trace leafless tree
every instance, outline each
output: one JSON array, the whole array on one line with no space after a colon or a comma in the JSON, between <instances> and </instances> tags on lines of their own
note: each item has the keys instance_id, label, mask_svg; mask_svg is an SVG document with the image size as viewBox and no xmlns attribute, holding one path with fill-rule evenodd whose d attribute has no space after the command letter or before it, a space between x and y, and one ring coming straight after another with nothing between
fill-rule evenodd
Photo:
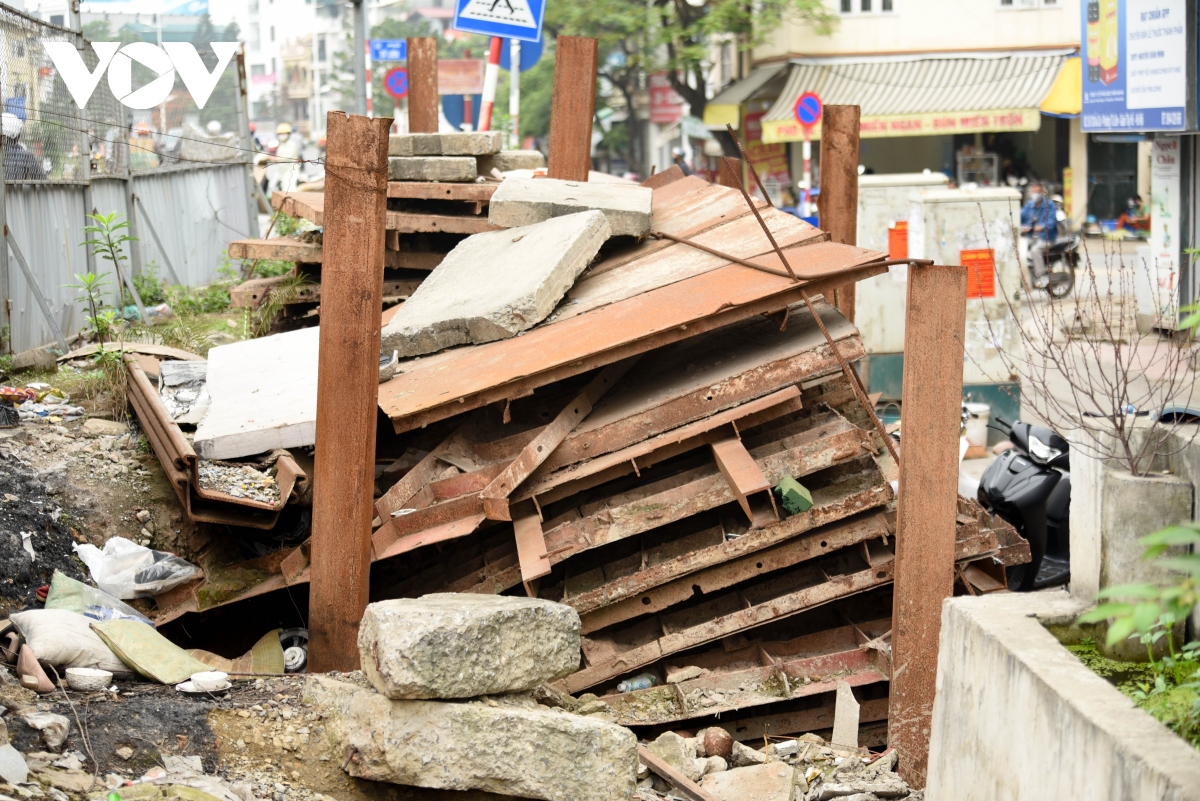
<instances>
[{"instance_id":1,"label":"leafless tree","mask_svg":"<svg viewBox=\"0 0 1200 801\"><path fill-rule=\"evenodd\" d=\"M1155 265L1142 258L1132 258L1103 241L1097 254L1084 241L1076 270L1074 290L1061 296L1032 287L1025 264L1020 267L1021 286L1005 286L997 271L998 291L1005 298L1006 321L985 316L989 338L999 343L998 329L1013 319L1020 334L1021 352L999 351L1006 374L1018 376L1022 389L1022 400L1037 415L1064 435L1072 434L1072 445L1100 459L1112 459L1135 475L1144 475L1155 467L1156 457L1170 456L1188 445L1198 432L1181 414L1162 416L1164 408L1188 404L1194 397L1199 374L1191 368L1195 324L1177 331L1154 330L1140 334L1135 317L1138 277L1144 277L1162 321L1179 320L1176 287L1161 285ZM1013 221L1014 252L1018 252L1018 225Z\"/></svg>"}]
</instances>

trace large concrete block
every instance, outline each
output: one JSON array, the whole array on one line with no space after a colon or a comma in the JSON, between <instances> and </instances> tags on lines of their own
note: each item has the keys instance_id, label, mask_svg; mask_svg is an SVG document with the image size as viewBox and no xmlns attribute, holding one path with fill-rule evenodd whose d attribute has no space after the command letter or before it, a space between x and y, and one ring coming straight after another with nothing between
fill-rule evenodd
<instances>
[{"instance_id":1,"label":"large concrete block","mask_svg":"<svg viewBox=\"0 0 1200 801\"><path fill-rule=\"evenodd\" d=\"M502 147L503 135L500 131L482 132L431 133L409 134L394 134L389 137L389 156L409 157L418 156L484 156L498 153Z\"/></svg>"},{"instance_id":2,"label":"large concrete block","mask_svg":"<svg viewBox=\"0 0 1200 801\"><path fill-rule=\"evenodd\" d=\"M1105 679L1095 674L1059 643L1045 625L1073 620L1087 607L1062 591L1029 593L997 593L984 596L946 599L943 604L935 701L933 707L926 799L930 801L994 801L998 799L1087 799L1091 801L1200 801L1200 752L1137 707Z\"/></svg>"},{"instance_id":3,"label":"large concrete block","mask_svg":"<svg viewBox=\"0 0 1200 801\"><path fill-rule=\"evenodd\" d=\"M550 801L619 801L630 798L635 786L637 765L636 737L627 728L541 706L527 696L505 696L465 702L391 700L369 689L323 677L313 677L306 686L305 699L322 717L330 752L338 759L351 755L345 769L353 777L412 786L456 790L484 790L498 794Z\"/></svg>"},{"instance_id":4,"label":"large concrete block","mask_svg":"<svg viewBox=\"0 0 1200 801\"><path fill-rule=\"evenodd\" d=\"M591 261L611 232L604 213L589 211L549 220L535 225L473 235L461 241L429 275L382 330L384 352L397 350L402 358L435 352L455 345L487 342L511 337L545 319Z\"/></svg>"},{"instance_id":5,"label":"large concrete block","mask_svg":"<svg viewBox=\"0 0 1200 801\"><path fill-rule=\"evenodd\" d=\"M477 176L476 160L472 157L460 156L415 156L413 157L389 157L389 180L402 181L445 182L473 182Z\"/></svg>"},{"instance_id":6,"label":"large concrete block","mask_svg":"<svg viewBox=\"0 0 1200 801\"><path fill-rule=\"evenodd\" d=\"M598 183L584 183L545 178L508 177L492 196L489 207L489 220L494 224L512 228L590 209L602 211L608 220L613 236L622 235L643 236L650 232L652 189L634 185Z\"/></svg>"},{"instance_id":7,"label":"large concrete block","mask_svg":"<svg viewBox=\"0 0 1200 801\"><path fill-rule=\"evenodd\" d=\"M774 762L766 764L740 768L708 775L701 781L701 787L720 801L793 801L795 794L795 781L794 770L791 766L781 762Z\"/></svg>"},{"instance_id":8,"label":"large concrete block","mask_svg":"<svg viewBox=\"0 0 1200 801\"><path fill-rule=\"evenodd\" d=\"M481 175L490 175L493 169L503 172L515 170L534 170L546 167L546 157L538 150L515 150L513 151L501 151L493 155L480 156L478 160L478 170Z\"/></svg>"},{"instance_id":9,"label":"large concrete block","mask_svg":"<svg viewBox=\"0 0 1200 801\"><path fill-rule=\"evenodd\" d=\"M381 693L393 699L464 698L527 690L578 670L580 659L580 618L570 606L535 599L488 595L444 593L413 599L399 599L370 604L365 611L358 638L362 668L371 684Z\"/></svg>"}]
</instances>

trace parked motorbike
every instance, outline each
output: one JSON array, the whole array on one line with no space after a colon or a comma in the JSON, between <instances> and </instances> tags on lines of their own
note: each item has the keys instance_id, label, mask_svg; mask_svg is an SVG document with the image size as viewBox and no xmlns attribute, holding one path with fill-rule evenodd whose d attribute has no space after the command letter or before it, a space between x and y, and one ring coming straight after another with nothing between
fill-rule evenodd
<instances>
[{"instance_id":1,"label":"parked motorbike","mask_svg":"<svg viewBox=\"0 0 1200 801\"><path fill-rule=\"evenodd\" d=\"M1056 212L1056 216L1059 223L1059 232L1047 250L1046 257L1048 284L1043 287L1038 287L1033 266L1032 247L1026 247L1025 262L1031 286L1045 290L1054 298L1066 297L1072 292L1075 281L1075 271L1078 265L1082 236L1078 233L1062 233L1067 217L1060 205ZM1022 232L1027 239L1031 239L1029 232Z\"/></svg>"},{"instance_id":2,"label":"parked motorbike","mask_svg":"<svg viewBox=\"0 0 1200 801\"><path fill-rule=\"evenodd\" d=\"M1008 582L1010 590L1027 591L1065 584L1070 579L1069 522L1070 500L1069 447L1067 441L1048 428L1017 421L1011 424L997 416L989 425L1005 434L1015 446L999 456L986 470L980 482L977 498L984 508L1012 525L1030 544L1031 562L1008 569Z\"/></svg>"}]
</instances>

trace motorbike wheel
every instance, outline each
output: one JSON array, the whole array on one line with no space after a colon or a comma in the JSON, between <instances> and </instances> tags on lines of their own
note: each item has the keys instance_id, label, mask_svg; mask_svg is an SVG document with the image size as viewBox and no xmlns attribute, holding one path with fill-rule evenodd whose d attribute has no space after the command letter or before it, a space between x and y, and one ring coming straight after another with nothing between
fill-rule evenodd
<instances>
[{"instance_id":1,"label":"motorbike wheel","mask_svg":"<svg viewBox=\"0 0 1200 801\"><path fill-rule=\"evenodd\" d=\"M1070 295L1074 287L1074 271L1070 265L1059 262L1050 266L1048 293L1055 298L1063 298ZM1057 266L1057 271L1053 268Z\"/></svg>"}]
</instances>

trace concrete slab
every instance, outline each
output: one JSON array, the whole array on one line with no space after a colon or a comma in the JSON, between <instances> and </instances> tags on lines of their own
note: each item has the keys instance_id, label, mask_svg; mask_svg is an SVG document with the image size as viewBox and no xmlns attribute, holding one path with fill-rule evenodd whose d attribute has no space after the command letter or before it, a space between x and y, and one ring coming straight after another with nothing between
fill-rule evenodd
<instances>
[{"instance_id":1,"label":"concrete slab","mask_svg":"<svg viewBox=\"0 0 1200 801\"><path fill-rule=\"evenodd\" d=\"M621 726L537 705L530 696L508 695L462 702L392 700L366 687L314 676L305 687L305 699L321 717L329 754L345 755L345 770L354 777L396 784L452 790L483 790L510 796L551 801L610 801L629 798L634 791L638 761L635 735Z\"/></svg>"},{"instance_id":2,"label":"concrete slab","mask_svg":"<svg viewBox=\"0 0 1200 801\"><path fill-rule=\"evenodd\" d=\"M620 184L582 183L545 178L529 178L507 177L493 195L489 207L489 220L494 224L512 228L590 209L602 211L608 220L612 235L644 236L650 229L652 189L646 187Z\"/></svg>"},{"instance_id":3,"label":"concrete slab","mask_svg":"<svg viewBox=\"0 0 1200 801\"><path fill-rule=\"evenodd\" d=\"M394 134L389 137L389 156L411 157L416 156L482 156L500 153L503 141L503 133L498 131L482 132L429 133L415 134Z\"/></svg>"},{"instance_id":4,"label":"concrete slab","mask_svg":"<svg viewBox=\"0 0 1200 801\"><path fill-rule=\"evenodd\" d=\"M508 172L514 170L534 170L546 167L546 157L538 150L514 150L512 151L501 151L493 155L480 156L478 160L478 170L481 175L490 175L493 169L503 172Z\"/></svg>"},{"instance_id":5,"label":"concrete slab","mask_svg":"<svg viewBox=\"0 0 1200 801\"><path fill-rule=\"evenodd\" d=\"M473 182L477 176L476 158L466 156L415 156L413 157L389 157L389 180L400 181L451 182Z\"/></svg>"},{"instance_id":6,"label":"concrete slab","mask_svg":"<svg viewBox=\"0 0 1200 801\"><path fill-rule=\"evenodd\" d=\"M997 799L1088 799L1092 801L1200 801L1200 753L1142 710L1063 647L1045 626L1070 623L1087 607L1062 591L1029 593L1004 593L948 599L943 602L936 695L932 718L926 801L993 801Z\"/></svg>"},{"instance_id":7,"label":"concrete slab","mask_svg":"<svg viewBox=\"0 0 1200 801\"><path fill-rule=\"evenodd\" d=\"M269 451L275 448L301 447L315 443L316 399L319 329L315 327L212 348L208 355L207 389L210 399L208 412L198 426L193 445L199 457L207 459L230 459Z\"/></svg>"},{"instance_id":8,"label":"concrete slab","mask_svg":"<svg viewBox=\"0 0 1200 801\"><path fill-rule=\"evenodd\" d=\"M382 331L384 352L395 350L404 358L434 352L460 344L487 342L511 337L547 318L611 233L604 213L589 211L548 220L537 224L474 235L460 242L419 286Z\"/></svg>"},{"instance_id":9,"label":"concrete slab","mask_svg":"<svg viewBox=\"0 0 1200 801\"><path fill-rule=\"evenodd\" d=\"M794 769L789 765L779 762L773 762L767 764L738 768L705 776L701 782L701 787L720 801L792 801L795 797L795 782Z\"/></svg>"},{"instance_id":10,"label":"concrete slab","mask_svg":"<svg viewBox=\"0 0 1200 801\"><path fill-rule=\"evenodd\" d=\"M565 605L537 599L489 595L438 593L415 599L397 599L367 605L357 639L363 670L371 684L380 692L392 699L453 699L531 690L545 682L568 675L580 667L580 618L573 608Z\"/></svg>"},{"instance_id":11,"label":"concrete slab","mask_svg":"<svg viewBox=\"0 0 1200 801\"><path fill-rule=\"evenodd\" d=\"M840 680L836 684L835 715L831 743L835 745L857 748L860 717L860 706L854 697L852 689L848 682Z\"/></svg>"}]
</instances>

